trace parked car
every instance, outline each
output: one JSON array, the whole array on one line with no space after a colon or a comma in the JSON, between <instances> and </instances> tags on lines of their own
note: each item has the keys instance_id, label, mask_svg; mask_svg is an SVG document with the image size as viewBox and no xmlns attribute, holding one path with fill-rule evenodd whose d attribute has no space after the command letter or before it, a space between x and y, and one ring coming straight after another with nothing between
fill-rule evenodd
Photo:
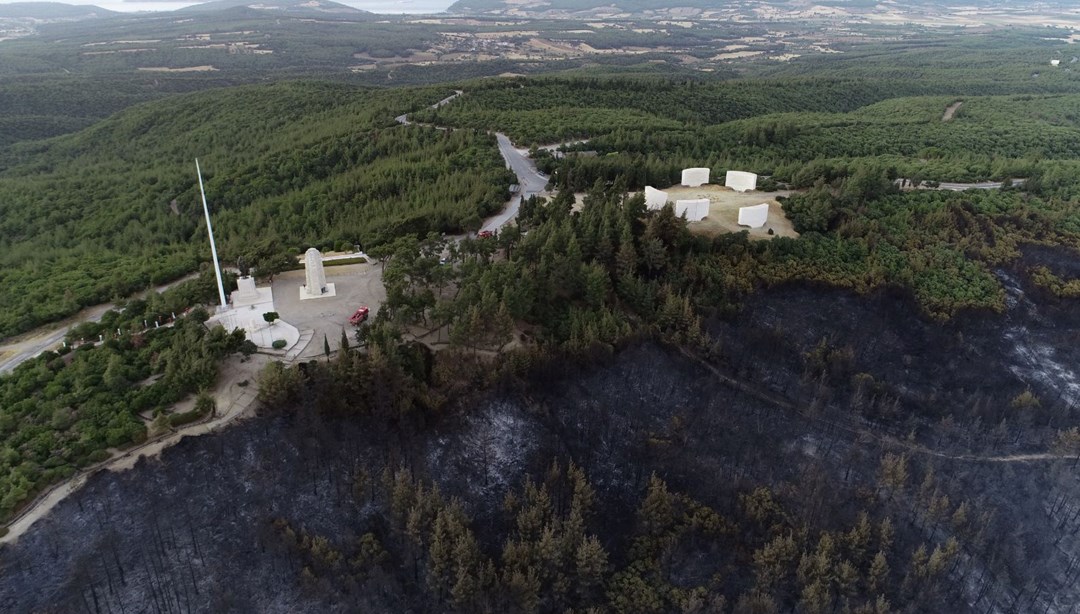
<instances>
[{"instance_id":1,"label":"parked car","mask_svg":"<svg viewBox=\"0 0 1080 614\"><path fill-rule=\"evenodd\" d=\"M355 312L348 320L351 325L357 326L366 321L368 317L369 313L368 307L364 306L360 306Z\"/></svg>"}]
</instances>

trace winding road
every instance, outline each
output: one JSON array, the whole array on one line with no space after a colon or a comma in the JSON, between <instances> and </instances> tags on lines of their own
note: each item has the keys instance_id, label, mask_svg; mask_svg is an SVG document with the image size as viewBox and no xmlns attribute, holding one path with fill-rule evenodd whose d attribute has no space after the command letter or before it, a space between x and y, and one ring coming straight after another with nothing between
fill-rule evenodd
<instances>
[{"instance_id":1,"label":"winding road","mask_svg":"<svg viewBox=\"0 0 1080 614\"><path fill-rule=\"evenodd\" d=\"M935 185L930 182L924 181L917 187L911 187L911 180L904 178L896 179L896 183L904 189L936 190L953 191L962 191L970 189L989 190L1002 188L1004 182L990 182L992 181L970 183L950 182L939 182ZM1012 179L1012 185L1017 186L1024 184L1024 179Z\"/></svg>"},{"instance_id":2,"label":"winding road","mask_svg":"<svg viewBox=\"0 0 1080 614\"><path fill-rule=\"evenodd\" d=\"M500 152L509 167L518 177L519 193L510 199L501 213L486 220L481 230L495 232L517 216L522 200L526 199L543 192L548 182L548 178L537 170L534 161L527 156L525 152L514 147L512 143L504 133L495 133L497 139Z\"/></svg>"},{"instance_id":3,"label":"winding road","mask_svg":"<svg viewBox=\"0 0 1080 614\"><path fill-rule=\"evenodd\" d=\"M505 205L502 212L487 219L481 227L481 231L497 231L517 216L522 200L543 192L548 182L548 177L539 172L533 160L528 157L527 150L515 148L506 134L495 132L500 153L507 165L517 176L520 189ZM435 103L430 108L437 109L463 95L464 91L456 90L454 94ZM407 113L398 116L394 119L401 125L412 125ZM447 127L424 124L436 129L447 130Z\"/></svg>"}]
</instances>

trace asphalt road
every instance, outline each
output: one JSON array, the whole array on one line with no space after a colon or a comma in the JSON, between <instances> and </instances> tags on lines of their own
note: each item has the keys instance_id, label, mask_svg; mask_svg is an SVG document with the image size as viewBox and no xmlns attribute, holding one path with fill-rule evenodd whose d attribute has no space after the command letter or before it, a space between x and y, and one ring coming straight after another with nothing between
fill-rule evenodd
<instances>
[{"instance_id":1,"label":"asphalt road","mask_svg":"<svg viewBox=\"0 0 1080 614\"><path fill-rule=\"evenodd\" d=\"M89 321L94 322L99 321L106 312L115 308L115 304L109 303L86 308L75 315L59 323L50 324L20 336L20 340L0 345L0 374L8 373L20 364L58 345L71 327L80 323ZM156 287L154 291L161 292L178 283L195 278L198 274L191 274L167 284ZM10 355L5 354L10 351Z\"/></svg>"},{"instance_id":2,"label":"asphalt road","mask_svg":"<svg viewBox=\"0 0 1080 614\"><path fill-rule=\"evenodd\" d=\"M503 226L516 217L522 200L543 192L549 179L538 171L533 161L523 152L515 148L507 136L502 133L496 133L499 149L509 169L517 175L521 193L512 197L507 203L502 212L486 220L481 229L483 231L497 231ZM434 104L430 108L438 108L447 104L463 94L462 90L456 90L454 94ZM400 124L407 125L412 123L408 118L408 114L401 114L394 119ZM439 129L447 129L439 126L432 126Z\"/></svg>"},{"instance_id":3,"label":"asphalt road","mask_svg":"<svg viewBox=\"0 0 1080 614\"><path fill-rule=\"evenodd\" d=\"M941 182L935 187L928 187L925 182L917 189L932 189L952 191L962 191L970 189L979 189L983 190L998 189L1003 186L1003 182L984 182L970 183L948 182ZM1013 179L1012 183L1015 187L1024 184L1024 179ZM904 181L910 181L903 179L898 179L897 182Z\"/></svg>"},{"instance_id":4,"label":"asphalt road","mask_svg":"<svg viewBox=\"0 0 1080 614\"><path fill-rule=\"evenodd\" d=\"M537 170L534 162L526 155L519 150L515 148L507 136L501 133L496 133L499 149L509 168L517 175L521 193L511 198L501 213L488 219L483 226L481 230L490 231L496 231L516 217L522 200L543 192L549 179Z\"/></svg>"},{"instance_id":5,"label":"asphalt road","mask_svg":"<svg viewBox=\"0 0 1080 614\"><path fill-rule=\"evenodd\" d=\"M431 109L436 109L447 104L464 93L460 90L455 90L456 93L430 106ZM412 123L408 118L408 113L397 116L395 119L399 124L408 125Z\"/></svg>"}]
</instances>

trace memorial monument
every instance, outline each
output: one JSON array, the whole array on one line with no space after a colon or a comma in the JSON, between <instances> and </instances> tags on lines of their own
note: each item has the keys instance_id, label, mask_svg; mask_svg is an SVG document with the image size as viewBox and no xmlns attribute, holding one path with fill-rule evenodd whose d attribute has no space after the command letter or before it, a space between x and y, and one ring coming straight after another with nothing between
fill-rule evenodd
<instances>
[{"instance_id":1,"label":"memorial monument","mask_svg":"<svg viewBox=\"0 0 1080 614\"><path fill-rule=\"evenodd\" d=\"M738 224L744 226L749 226L752 228L761 228L766 224L769 212L769 204L766 203L753 206L743 207L739 208Z\"/></svg>"},{"instance_id":2,"label":"memorial monument","mask_svg":"<svg viewBox=\"0 0 1080 614\"><path fill-rule=\"evenodd\" d=\"M687 168L682 171L681 185L688 187L697 187L709 183L710 173L710 168Z\"/></svg>"},{"instance_id":3,"label":"memorial monument","mask_svg":"<svg viewBox=\"0 0 1080 614\"><path fill-rule=\"evenodd\" d=\"M249 275L238 277L237 282L238 288L234 294L233 303L235 304L237 300L248 301L259 298L259 294L256 287L255 279Z\"/></svg>"},{"instance_id":4,"label":"memorial monument","mask_svg":"<svg viewBox=\"0 0 1080 614\"><path fill-rule=\"evenodd\" d=\"M326 291L326 286L325 271L323 265L321 252L317 249L313 247L308 249L305 255L305 270L306 274L305 291L309 296L320 296Z\"/></svg>"},{"instance_id":5,"label":"memorial monument","mask_svg":"<svg viewBox=\"0 0 1080 614\"><path fill-rule=\"evenodd\" d=\"M688 222L693 222L702 220L708 215L710 203L710 199L689 199L685 200L677 200L675 203L675 214L680 217L685 216Z\"/></svg>"},{"instance_id":6,"label":"memorial monument","mask_svg":"<svg viewBox=\"0 0 1080 614\"><path fill-rule=\"evenodd\" d=\"M211 221L198 159L195 160L200 193L206 221L211 250L220 304L219 310L228 310L228 305L224 290L220 265L213 233Z\"/></svg>"},{"instance_id":7,"label":"memorial monument","mask_svg":"<svg viewBox=\"0 0 1080 614\"><path fill-rule=\"evenodd\" d=\"M751 191L756 189L757 175L753 173L741 171L727 171L725 179L725 185L735 191L740 192Z\"/></svg>"},{"instance_id":8,"label":"memorial monument","mask_svg":"<svg viewBox=\"0 0 1080 614\"><path fill-rule=\"evenodd\" d=\"M647 209L652 210L659 210L663 208L668 201L668 193L654 188L650 186L646 186L644 191Z\"/></svg>"}]
</instances>

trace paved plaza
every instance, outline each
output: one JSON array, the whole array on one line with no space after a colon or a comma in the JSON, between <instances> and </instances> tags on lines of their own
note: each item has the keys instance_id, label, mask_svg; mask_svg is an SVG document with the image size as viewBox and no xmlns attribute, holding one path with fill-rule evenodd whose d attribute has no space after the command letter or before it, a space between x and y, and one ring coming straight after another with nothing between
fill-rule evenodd
<instances>
[{"instance_id":1,"label":"paved plaza","mask_svg":"<svg viewBox=\"0 0 1080 614\"><path fill-rule=\"evenodd\" d=\"M273 303L282 320L302 331L309 330L314 332L308 345L297 356L302 359L322 357L324 353L324 334L334 352L340 345L341 330L347 330L351 344L354 338L353 329L347 320L362 304L370 309L369 317L373 318L386 297L381 276L382 270L380 264L349 264L325 267L326 282L334 284L336 295L302 300L300 288L305 284L305 270L290 271L276 275L273 281Z\"/></svg>"}]
</instances>

